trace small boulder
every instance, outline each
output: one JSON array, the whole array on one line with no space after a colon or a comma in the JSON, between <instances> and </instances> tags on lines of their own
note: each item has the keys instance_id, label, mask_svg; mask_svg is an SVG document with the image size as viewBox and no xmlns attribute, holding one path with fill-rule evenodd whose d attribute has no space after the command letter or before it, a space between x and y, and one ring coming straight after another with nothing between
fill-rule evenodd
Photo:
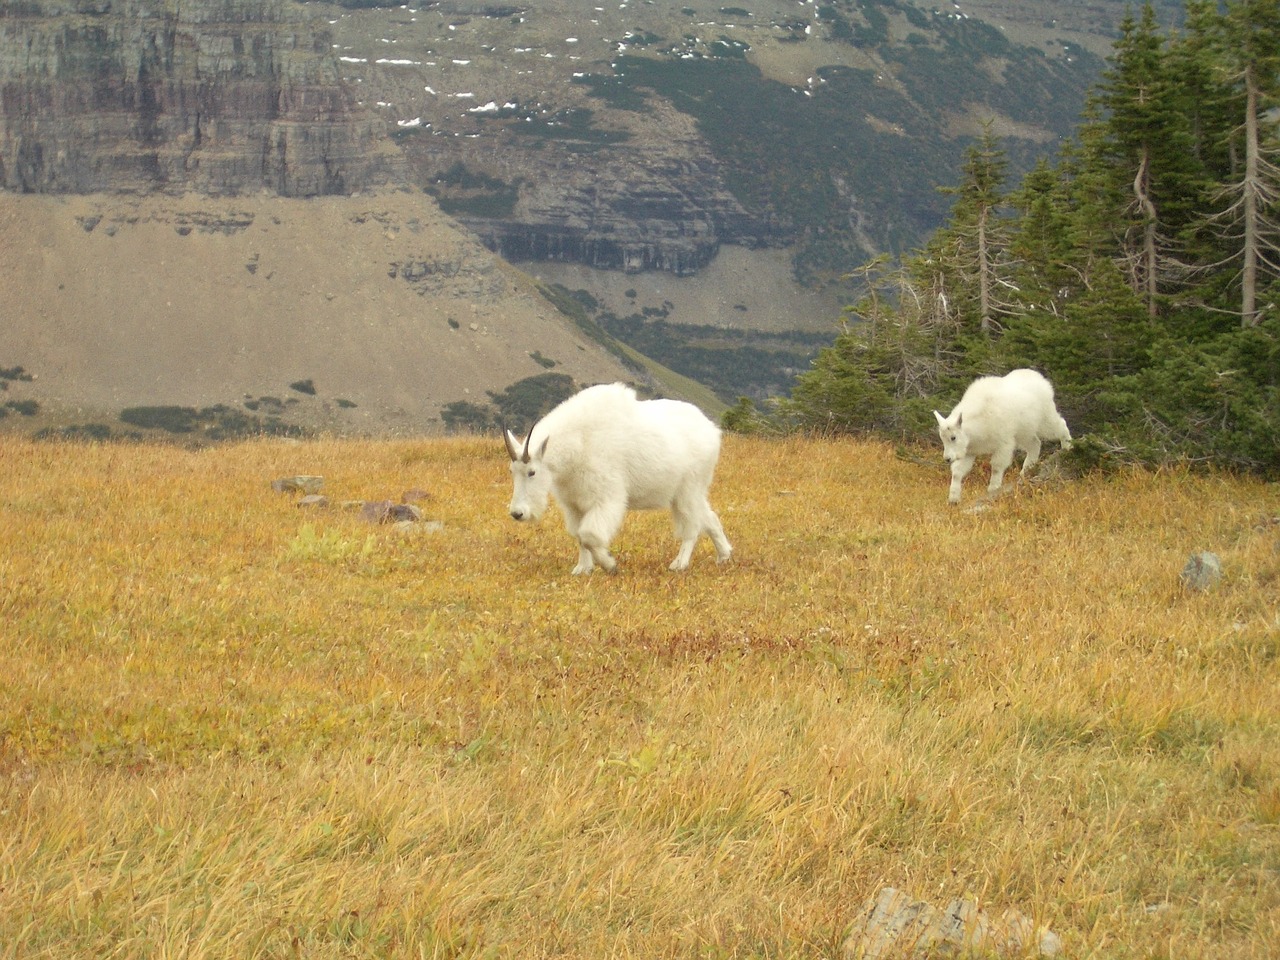
<instances>
[{"instance_id":1,"label":"small boulder","mask_svg":"<svg viewBox=\"0 0 1280 960\"><path fill-rule=\"evenodd\" d=\"M272 482L272 488L277 492L301 493L308 495L320 493L324 483L323 476L297 475L277 479Z\"/></svg>"},{"instance_id":2,"label":"small boulder","mask_svg":"<svg viewBox=\"0 0 1280 960\"><path fill-rule=\"evenodd\" d=\"M1222 568L1220 559L1216 554L1207 551L1192 554L1189 558L1180 575L1181 581L1187 588L1198 591L1207 590L1217 584L1222 576Z\"/></svg>"},{"instance_id":3,"label":"small boulder","mask_svg":"<svg viewBox=\"0 0 1280 960\"><path fill-rule=\"evenodd\" d=\"M415 522L422 519L422 513L419 508L411 504L398 504L388 500L368 501L363 504L361 511L361 518L369 523L388 524L403 522Z\"/></svg>"},{"instance_id":4,"label":"small boulder","mask_svg":"<svg viewBox=\"0 0 1280 960\"><path fill-rule=\"evenodd\" d=\"M866 902L861 912L862 919L855 923L842 947L842 956L848 960L877 960L890 957L956 957L990 953L1019 957L1029 956L1056 957L1062 953L1062 941L1048 929L1038 926L1028 917L1010 908L994 919L971 901L956 899L942 910L891 887L884 887L875 898Z\"/></svg>"},{"instance_id":5,"label":"small boulder","mask_svg":"<svg viewBox=\"0 0 1280 960\"><path fill-rule=\"evenodd\" d=\"M329 501L327 497L321 494L309 494L300 498L297 505L300 508L323 509L329 507Z\"/></svg>"}]
</instances>

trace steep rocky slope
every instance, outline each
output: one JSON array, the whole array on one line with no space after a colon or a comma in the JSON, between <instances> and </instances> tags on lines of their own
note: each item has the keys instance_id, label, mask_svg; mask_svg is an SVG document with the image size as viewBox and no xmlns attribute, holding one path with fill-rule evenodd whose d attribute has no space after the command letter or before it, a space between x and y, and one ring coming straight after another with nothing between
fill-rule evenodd
<instances>
[{"instance_id":1,"label":"steep rocky slope","mask_svg":"<svg viewBox=\"0 0 1280 960\"><path fill-rule=\"evenodd\" d=\"M314 16L286 0L208 0L180 5L140 0L14 0L0 11L0 187L25 192L61 192L191 190L213 193L242 193L266 189L284 196L347 194L401 178L403 160L387 141L382 125L339 81L329 39Z\"/></svg>"},{"instance_id":2,"label":"steep rocky slope","mask_svg":"<svg viewBox=\"0 0 1280 960\"><path fill-rule=\"evenodd\" d=\"M987 123L1003 138L1015 176L1069 135L1127 6L1119 0L1073 5L995 0L934 6L901 0L802 2L743 0L727 6L672 0L596 5L554 0L533 4L455 2L392 4L371 0L344 0L310 7L327 11L343 75L403 147L415 179L496 250L513 259L570 261L602 268L691 274L705 267L722 244L790 247L804 282L831 283L873 254L912 247L945 217L947 201L936 188L955 183L964 149Z\"/></svg>"},{"instance_id":3,"label":"steep rocky slope","mask_svg":"<svg viewBox=\"0 0 1280 960\"><path fill-rule=\"evenodd\" d=\"M589 383L629 376L617 359L574 328L537 292L531 281L464 233L420 193L393 192L300 201L259 195L248 198L0 195L0 249L4 250L5 296L0 298L0 371L22 368L23 376L0 381L0 426L25 429L95 423L113 425L120 410L137 407L226 407L225 414L345 433L430 433L440 429L439 408L455 401L487 402L486 393L552 369ZM39 405L33 418L21 414L30 399Z\"/></svg>"},{"instance_id":4,"label":"steep rocky slope","mask_svg":"<svg viewBox=\"0 0 1280 960\"><path fill-rule=\"evenodd\" d=\"M280 0L204 0L179 5L158 0L24 0L0 7L0 260L6 292L0 302L0 427L119 426L119 412L140 407L208 411L217 428L321 428L349 432L429 432L440 428L441 407L461 401L486 402L488 393L552 368L585 383L628 376L627 369L540 296L529 279L492 254L420 192L403 187L406 164L379 119L342 83L324 24L307 8Z\"/></svg>"},{"instance_id":5,"label":"steep rocky slope","mask_svg":"<svg viewBox=\"0 0 1280 960\"><path fill-rule=\"evenodd\" d=\"M595 6L560 0L537 3L236 0L15 0L0 6L0 190L0 245L7 295L0 307L0 411L11 426L33 405L54 422L146 404L225 406L338 429L433 429L445 404L474 400L549 368L586 382L629 373L544 299L508 259L560 288L557 301L717 389L721 401L784 390L852 298L844 277L870 254L909 248L946 213L937 185L952 183L964 145L988 123L1005 139L1015 169L1052 149L1067 132L1126 6L1119 0L1078 5L982 0L941 10L897 0L693 5L677 0Z\"/></svg>"}]
</instances>

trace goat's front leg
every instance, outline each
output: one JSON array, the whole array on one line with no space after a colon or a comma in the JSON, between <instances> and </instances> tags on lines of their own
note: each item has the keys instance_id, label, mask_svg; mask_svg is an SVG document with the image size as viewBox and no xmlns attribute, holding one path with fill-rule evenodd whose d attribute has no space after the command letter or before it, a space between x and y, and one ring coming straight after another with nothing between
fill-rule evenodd
<instances>
[{"instance_id":1,"label":"goat's front leg","mask_svg":"<svg viewBox=\"0 0 1280 960\"><path fill-rule=\"evenodd\" d=\"M951 481L948 502L954 505L961 502L962 485L964 480L973 468L975 462L973 457L964 457L951 462Z\"/></svg>"},{"instance_id":2,"label":"goat's front leg","mask_svg":"<svg viewBox=\"0 0 1280 960\"><path fill-rule=\"evenodd\" d=\"M617 562L609 552L609 545L620 528L625 511L625 504L619 507L607 506L596 507L584 513L578 526L577 535L582 550L599 566L607 572L614 572ZM581 572L590 572L589 568Z\"/></svg>"},{"instance_id":3,"label":"goat's front leg","mask_svg":"<svg viewBox=\"0 0 1280 960\"><path fill-rule=\"evenodd\" d=\"M582 513L568 504L561 504L567 530L574 538L579 540L579 555L577 564L572 571L572 575L581 575L590 574L594 568L594 561L590 551L583 545L579 536L579 531L582 521Z\"/></svg>"},{"instance_id":4,"label":"goat's front leg","mask_svg":"<svg viewBox=\"0 0 1280 960\"><path fill-rule=\"evenodd\" d=\"M580 544L578 564L572 569L572 575L577 575L590 574L594 568L594 563L593 558L589 550Z\"/></svg>"},{"instance_id":5,"label":"goat's front leg","mask_svg":"<svg viewBox=\"0 0 1280 960\"><path fill-rule=\"evenodd\" d=\"M1013 446L1000 448L991 457L991 475L987 493L992 495L996 494L1002 486L1004 474L1012 463L1014 452Z\"/></svg>"}]
</instances>

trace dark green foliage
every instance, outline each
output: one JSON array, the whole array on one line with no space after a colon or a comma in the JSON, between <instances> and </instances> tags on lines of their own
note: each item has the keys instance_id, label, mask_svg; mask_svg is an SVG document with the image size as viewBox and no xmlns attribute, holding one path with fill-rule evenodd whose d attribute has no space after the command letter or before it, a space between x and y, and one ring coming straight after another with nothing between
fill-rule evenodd
<instances>
[{"instance_id":1,"label":"dark green foliage","mask_svg":"<svg viewBox=\"0 0 1280 960\"><path fill-rule=\"evenodd\" d=\"M442 409L441 416L447 430L452 433L483 433L493 429L496 425L491 408L466 401L456 401L446 404Z\"/></svg>"},{"instance_id":2,"label":"dark green foliage","mask_svg":"<svg viewBox=\"0 0 1280 960\"><path fill-rule=\"evenodd\" d=\"M156 429L174 433L191 433L201 421L200 412L195 407L173 406L142 406L123 409L118 416L121 421L146 429Z\"/></svg>"},{"instance_id":3,"label":"dark green foliage","mask_svg":"<svg viewBox=\"0 0 1280 960\"><path fill-rule=\"evenodd\" d=\"M300 393L311 395L316 395L316 390L315 386L311 378L294 382L290 384L290 388Z\"/></svg>"},{"instance_id":4,"label":"dark green foliage","mask_svg":"<svg viewBox=\"0 0 1280 960\"><path fill-rule=\"evenodd\" d=\"M600 314L597 319L601 327L609 334L662 364L709 387L726 402L745 394L758 399L786 391L796 372L806 367L820 348L831 339L827 336L796 331L775 333L676 323L666 319L667 311L647 307L644 312L620 318L611 313Z\"/></svg>"},{"instance_id":5,"label":"dark green foliage","mask_svg":"<svg viewBox=\"0 0 1280 960\"><path fill-rule=\"evenodd\" d=\"M456 401L445 405L442 410L442 419L449 432L463 432L484 433L502 425L518 433L528 429L550 410L576 392L576 385L569 375L545 372L513 383L500 393L488 392L492 405L482 405L466 401Z\"/></svg>"},{"instance_id":6,"label":"dark green foliage","mask_svg":"<svg viewBox=\"0 0 1280 960\"><path fill-rule=\"evenodd\" d=\"M4 406L23 416L33 416L39 411L39 403L34 400L22 400L18 401L8 401Z\"/></svg>"},{"instance_id":7,"label":"dark green foliage","mask_svg":"<svg viewBox=\"0 0 1280 960\"><path fill-rule=\"evenodd\" d=\"M749 397L739 397L737 403L722 414L720 425L724 430L747 435L754 435L774 430L771 420L761 412Z\"/></svg>"},{"instance_id":8,"label":"dark green foliage","mask_svg":"<svg viewBox=\"0 0 1280 960\"><path fill-rule=\"evenodd\" d=\"M270 396L263 396L256 399L249 399L245 400L243 405L248 409L255 412L261 409L271 414L280 414L285 408L285 404L278 398Z\"/></svg>"},{"instance_id":9,"label":"dark green foliage","mask_svg":"<svg viewBox=\"0 0 1280 960\"><path fill-rule=\"evenodd\" d=\"M32 435L33 439L43 441L76 441L103 442L113 439L137 439L139 435L132 433L125 435L115 435L109 426L103 424L91 423L55 428L43 428Z\"/></svg>"},{"instance_id":10,"label":"dark green foliage","mask_svg":"<svg viewBox=\"0 0 1280 960\"><path fill-rule=\"evenodd\" d=\"M630 133L624 130L612 130L595 127L593 111L585 109L567 109L557 112L548 119L540 117L533 122L521 122L510 127L511 132L527 137L559 141L566 149L582 152L592 152L606 146L621 144L630 139Z\"/></svg>"},{"instance_id":11,"label":"dark green foliage","mask_svg":"<svg viewBox=\"0 0 1280 960\"><path fill-rule=\"evenodd\" d=\"M1097 73L1093 63L1070 67L1009 45L998 33L939 19L940 46L918 49L891 45L884 53L908 67L900 72L912 85L908 96L879 80L873 70L821 67L813 95L763 77L758 69L741 59L620 57L614 82L635 90L650 89L695 119L719 160L726 184L748 209L772 219L780 233L797 238L796 274L804 282L836 279L865 255L860 234L851 227L851 208L857 198L859 229L869 231L876 246L899 254L926 236L946 217L946 202L920 185L955 182L966 141L937 142L936 132L944 115L965 110L965 103L985 100L1010 116L1046 123L1060 115L1063 97L1082 102L1086 80ZM1023 70L1022 86L997 84L981 59L987 55L1012 58L1007 70ZM1036 160L1036 146L1023 141L1010 150L1010 161L1016 170L1027 170ZM1056 105L1030 117L1028 87L1047 98L1051 92ZM876 13L830 9L830 22ZM1054 132L1064 135L1070 131L1054 120Z\"/></svg>"},{"instance_id":12,"label":"dark green foliage","mask_svg":"<svg viewBox=\"0 0 1280 960\"><path fill-rule=\"evenodd\" d=\"M614 109L638 112L648 108L648 97L644 91L630 84L624 77L611 75L587 74L576 78L573 82L590 87L590 96L601 100Z\"/></svg>"},{"instance_id":13,"label":"dark green foliage","mask_svg":"<svg viewBox=\"0 0 1280 960\"><path fill-rule=\"evenodd\" d=\"M145 406L126 408L119 413L119 421L147 430L155 430L210 441L215 441L261 435L300 436L306 433L302 429L272 417L264 419L247 415L224 405L202 408L176 406Z\"/></svg>"},{"instance_id":14,"label":"dark green foliage","mask_svg":"<svg viewBox=\"0 0 1280 960\"><path fill-rule=\"evenodd\" d=\"M443 211L452 215L469 216L498 219L512 215L519 195L519 183L510 183L483 173L469 170L463 163L457 162L446 171L437 174L425 191L434 197Z\"/></svg>"},{"instance_id":15,"label":"dark green foliage","mask_svg":"<svg viewBox=\"0 0 1280 960\"><path fill-rule=\"evenodd\" d=\"M22 366L16 366L11 368L0 368L0 381L33 381L33 376L25 371Z\"/></svg>"},{"instance_id":16,"label":"dark green foliage","mask_svg":"<svg viewBox=\"0 0 1280 960\"><path fill-rule=\"evenodd\" d=\"M1280 317L1275 313L1280 271L1280 232L1266 204L1254 211L1256 230L1246 232L1242 197L1280 198L1280 178L1265 157L1280 148L1275 126L1256 122L1280 109L1280 89L1269 66L1264 80L1249 88L1247 62L1280 63L1280 18L1274 5L1238 0L1221 10L1196 0L1189 4L1186 34L1162 39L1149 6L1124 24L1111 66L1086 109L1076 140L1066 144L1056 165L1038 163L1015 192L1003 195L1004 157L987 139L970 148L949 220L920 251L882 275L866 269L866 296L849 312L862 321L841 335L798 380L782 410L804 429L877 432L932 440L930 404L945 412L975 376L1027 366L1043 371L1055 385L1059 408L1078 439L1072 458L1077 464L1212 462L1280 477ZM946 46L916 52L915 74L929 57L963 72L962 59ZM996 45L1002 41L971 30L967 42ZM1260 146L1240 137L1254 123Z\"/></svg>"},{"instance_id":17,"label":"dark green foliage","mask_svg":"<svg viewBox=\"0 0 1280 960\"><path fill-rule=\"evenodd\" d=\"M496 410L499 421L508 425L522 425L526 429L564 400L576 392L574 381L569 375L557 373L543 373L521 380L509 386L501 393L488 392Z\"/></svg>"},{"instance_id":18,"label":"dark green foliage","mask_svg":"<svg viewBox=\"0 0 1280 960\"><path fill-rule=\"evenodd\" d=\"M617 341L598 324L592 316L597 308L598 304L594 297L585 290L572 291L560 284L538 285L539 292L563 314L572 320L583 333L612 353L625 365L633 369L638 369L638 365L619 345Z\"/></svg>"}]
</instances>

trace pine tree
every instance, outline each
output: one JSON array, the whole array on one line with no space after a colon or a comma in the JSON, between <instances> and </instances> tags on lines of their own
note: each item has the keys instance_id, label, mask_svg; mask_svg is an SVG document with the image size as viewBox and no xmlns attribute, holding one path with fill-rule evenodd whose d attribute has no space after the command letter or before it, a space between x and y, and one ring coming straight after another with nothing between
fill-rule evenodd
<instances>
[{"instance_id":1,"label":"pine tree","mask_svg":"<svg viewBox=\"0 0 1280 960\"><path fill-rule=\"evenodd\" d=\"M1191 129L1178 92L1179 79L1173 76L1152 6L1147 2L1138 19L1125 18L1109 70L1104 75L1097 101L1106 112L1102 145L1114 177L1127 185L1125 206L1117 212L1119 257L1131 287L1142 296L1149 317L1158 317L1161 297L1175 265L1173 241L1197 199L1200 173L1192 147Z\"/></svg>"},{"instance_id":2,"label":"pine tree","mask_svg":"<svg viewBox=\"0 0 1280 960\"><path fill-rule=\"evenodd\" d=\"M1267 118L1280 104L1276 89L1280 72L1280 5L1274 0L1239 0L1228 6L1223 22L1223 56L1239 117L1231 146L1239 152L1233 178L1224 185L1224 194L1231 202L1217 215L1217 222L1227 225L1228 235L1239 242L1233 257L1239 262L1240 308L1241 326L1257 326L1263 317L1258 305L1260 289L1280 279L1280 221L1275 214L1280 198L1280 168L1276 162L1275 123Z\"/></svg>"},{"instance_id":3,"label":"pine tree","mask_svg":"<svg viewBox=\"0 0 1280 960\"><path fill-rule=\"evenodd\" d=\"M1076 136L1053 163L1040 163L1009 196L1001 196L1005 157L989 131L968 152L950 218L927 244L890 271L881 263L866 271L867 295L851 310L863 322L849 326L796 384L791 411L802 424L926 437L936 396L957 394L976 375L1030 365L1047 373L1057 389L1060 407L1085 448L1124 460L1222 462L1280 476L1280 316L1272 301L1280 283L1280 175L1275 117L1280 109L1280 0L1237 0L1219 12L1213 0L1190 0L1182 34L1163 39L1149 7L1126 22L1105 81L1088 103Z\"/></svg>"},{"instance_id":4,"label":"pine tree","mask_svg":"<svg viewBox=\"0 0 1280 960\"><path fill-rule=\"evenodd\" d=\"M957 197L947 223L928 246L940 268L949 275L949 309L956 310L962 326L968 328L975 324L982 334L989 336L1001 329L1000 317L1012 311L1012 303L1007 293L1006 259L1007 229L998 212L1004 201L1002 193L1008 165L1006 152L999 146L988 121L978 141L966 151L960 186L941 190Z\"/></svg>"}]
</instances>

